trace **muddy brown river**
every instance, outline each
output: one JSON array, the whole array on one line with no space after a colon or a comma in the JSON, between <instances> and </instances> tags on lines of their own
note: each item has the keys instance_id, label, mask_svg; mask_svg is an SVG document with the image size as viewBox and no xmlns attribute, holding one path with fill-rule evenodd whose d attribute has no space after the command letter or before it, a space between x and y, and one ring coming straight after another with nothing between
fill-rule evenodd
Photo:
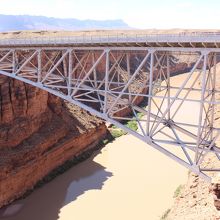
<instances>
[{"instance_id":1,"label":"muddy brown river","mask_svg":"<svg viewBox=\"0 0 220 220\"><path fill-rule=\"evenodd\" d=\"M89 159L79 164L34 192L24 200L18 200L9 206L0 213L0 219L15 220L118 220L159 220L164 211L171 207L173 202L173 195L176 188L181 184L185 183L187 179L187 170L175 162L141 141L131 135L125 135L106 145L103 149L96 153ZM199 105L196 103L187 103L183 105L183 113L180 120L195 120ZM182 81L181 76L171 78L175 81Z\"/></svg>"}]
</instances>

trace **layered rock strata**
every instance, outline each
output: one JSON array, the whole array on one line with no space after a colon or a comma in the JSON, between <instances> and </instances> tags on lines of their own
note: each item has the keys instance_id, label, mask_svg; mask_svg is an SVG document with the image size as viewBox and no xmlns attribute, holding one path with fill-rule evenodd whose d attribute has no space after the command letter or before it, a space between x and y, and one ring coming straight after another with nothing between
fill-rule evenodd
<instances>
[{"instance_id":1,"label":"layered rock strata","mask_svg":"<svg viewBox=\"0 0 220 220\"><path fill-rule=\"evenodd\" d=\"M200 178L196 175L190 172L188 178L188 180L180 194L175 200L174 204L166 220L220 220L220 177L218 172L211 174L213 178L211 185L207 182ZM220 167L220 161L214 156L209 156L205 162L206 167ZM220 128L220 107L218 104L214 112L214 123L215 127ZM216 80L216 89L220 92L220 64L217 64L216 69L217 69ZM216 95L216 100L220 100L220 95L218 92ZM220 146L220 140L218 139L215 146Z\"/></svg>"},{"instance_id":2,"label":"layered rock strata","mask_svg":"<svg viewBox=\"0 0 220 220\"><path fill-rule=\"evenodd\" d=\"M21 196L28 190L34 187L34 185L52 170L61 165L67 160L91 147L95 146L106 134L106 128L104 123L100 120L79 108L72 105L63 103L60 99L43 91L18 81L0 75L0 171L0 207L9 203L15 199Z\"/></svg>"}]
</instances>

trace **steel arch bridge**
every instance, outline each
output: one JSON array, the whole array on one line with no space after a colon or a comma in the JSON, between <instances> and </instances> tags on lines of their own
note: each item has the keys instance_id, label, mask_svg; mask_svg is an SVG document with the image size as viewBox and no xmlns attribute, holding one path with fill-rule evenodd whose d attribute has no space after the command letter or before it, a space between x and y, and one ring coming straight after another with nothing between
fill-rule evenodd
<instances>
[{"instance_id":1,"label":"steel arch bridge","mask_svg":"<svg viewBox=\"0 0 220 220\"><path fill-rule=\"evenodd\" d=\"M205 179L210 181L214 171L220 171L220 163L214 163L216 167L207 161L220 161L220 147L216 144L220 135L220 127L215 121L215 113L219 110L220 100L219 82L220 76L220 35L216 34L193 34L165 35L146 35L92 36L15 39L0 39L0 74L25 82L55 95L76 105L130 133ZM124 121L136 121L139 128L136 132L125 125ZM186 114L193 114L194 121L188 119L182 116ZM139 105L142 100L146 100L147 104L144 108ZM181 80L173 82L172 77L179 75Z\"/></svg>"}]
</instances>

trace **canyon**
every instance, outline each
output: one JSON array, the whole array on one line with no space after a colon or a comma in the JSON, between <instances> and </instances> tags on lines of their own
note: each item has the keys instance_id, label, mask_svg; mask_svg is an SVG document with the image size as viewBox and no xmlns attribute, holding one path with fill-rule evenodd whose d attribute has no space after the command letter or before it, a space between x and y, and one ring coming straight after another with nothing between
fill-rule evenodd
<instances>
[{"instance_id":1,"label":"canyon","mask_svg":"<svg viewBox=\"0 0 220 220\"><path fill-rule=\"evenodd\" d=\"M2 76L0 76L0 166L1 170L0 177L0 207L8 204L24 195L27 191L31 191L36 185L40 181L52 171L60 166L69 160L80 157L84 153L95 149L99 142L105 138L108 132L107 128L104 122L96 117L74 105L68 103L44 91L19 81ZM201 215L206 217L208 212L213 219L217 215L211 199L212 192L208 190L208 184L201 183L197 176L190 173L188 182L182 194L177 198L174 206L170 213L171 219L180 218L182 212L185 217L189 212L190 208L199 207L201 208L193 210L195 219L195 213L202 209ZM194 65L196 59L189 60L184 54L178 56L179 64L171 63L170 71L173 76L185 73ZM105 72L105 60L98 65L96 70L99 74L99 80L102 80ZM140 53L138 57L131 57L131 68L135 69L138 65L143 57ZM122 111L117 111L116 116L121 116L130 114L130 109L125 107ZM201 193L204 198L205 202L200 198L200 194L196 194L200 186L205 193ZM144 100L141 96L133 101L138 105ZM64 72L65 66L65 59L58 71ZM92 63L86 62L85 69L87 72ZM122 61L118 68L126 69ZM154 71L154 79L158 78L158 72ZM205 214L204 207L212 207ZM193 202L185 207L189 198ZM97 57L100 55L97 51L93 56ZM144 88L141 92L146 93L148 89ZM57 56L51 52L50 58ZM127 78L127 74L125 70L123 78ZM134 84L134 88L139 92L139 88ZM18 58L26 55L21 52ZM80 76L80 71L76 73L75 77ZM58 53L57 60L63 55ZM216 119L218 116L218 109L216 109ZM94 109L98 106L91 105ZM208 203L205 198L209 198ZM110 62L114 63L113 58ZM147 79L143 78L145 83ZM184 211L179 208L183 207ZM82 58L81 54L78 58ZM217 119L215 123L219 123ZM202 65L197 68L202 68ZM46 61L46 54L44 60ZM21 34L17 33L16 36Z\"/></svg>"},{"instance_id":2,"label":"canyon","mask_svg":"<svg viewBox=\"0 0 220 220\"><path fill-rule=\"evenodd\" d=\"M1 105L0 136L0 166L1 170L0 177L0 206L6 205L15 199L21 196L28 190L32 189L36 183L58 166L62 165L66 161L80 154L84 151L96 146L105 136L107 131L106 127L103 121L93 116L76 106L65 103L60 99L41 90L21 82L0 75L0 85L1 91L0 95Z\"/></svg>"}]
</instances>

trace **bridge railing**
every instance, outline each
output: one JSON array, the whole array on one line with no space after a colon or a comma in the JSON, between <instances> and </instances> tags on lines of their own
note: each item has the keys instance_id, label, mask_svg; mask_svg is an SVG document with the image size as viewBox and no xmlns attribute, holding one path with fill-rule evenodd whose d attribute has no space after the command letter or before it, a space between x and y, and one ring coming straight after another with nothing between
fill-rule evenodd
<instances>
[{"instance_id":1,"label":"bridge railing","mask_svg":"<svg viewBox=\"0 0 220 220\"><path fill-rule=\"evenodd\" d=\"M175 43L182 42L201 42L220 43L220 32L212 33L197 33L165 34L127 34L105 35L91 35L69 36L52 36L38 37L16 38L10 38L0 39L0 46L9 45L54 45L77 44L109 44L114 43L112 44L123 43L141 43L150 42L148 43L157 42L171 42Z\"/></svg>"}]
</instances>

